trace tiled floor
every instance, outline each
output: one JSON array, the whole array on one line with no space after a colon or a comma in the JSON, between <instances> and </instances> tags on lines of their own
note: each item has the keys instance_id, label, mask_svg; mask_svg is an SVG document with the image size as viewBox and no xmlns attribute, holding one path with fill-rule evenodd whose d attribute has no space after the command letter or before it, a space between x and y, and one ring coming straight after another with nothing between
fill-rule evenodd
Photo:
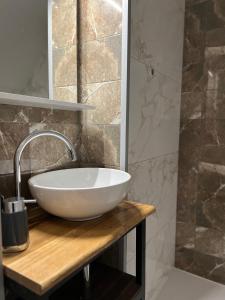
<instances>
[{"instance_id":1,"label":"tiled floor","mask_svg":"<svg viewBox=\"0 0 225 300\"><path fill-rule=\"evenodd\" d=\"M169 278L157 300L225 300L225 286L196 276L177 269L173 269L169 274Z\"/></svg>"}]
</instances>

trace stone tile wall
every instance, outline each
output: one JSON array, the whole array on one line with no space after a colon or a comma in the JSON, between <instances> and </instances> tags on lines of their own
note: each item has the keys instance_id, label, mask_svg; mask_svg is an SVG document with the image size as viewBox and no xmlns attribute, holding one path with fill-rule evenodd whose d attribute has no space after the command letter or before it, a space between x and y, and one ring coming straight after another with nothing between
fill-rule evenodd
<instances>
[{"instance_id":1,"label":"stone tile wall","mask_svg":"<svg viewBox=\"0 0 225 300\"><path fill-rule=\"evenodd\" d=\"M208 0L196 1L186 0L185 34L181 112L179 163L179 174L178 197L176 253L176 266L190 272L221 283L225 283L225 182L225 105L224 98L225 84L225 2L221 0Z\"/></svg>"},{"instance_id":2,"label":"stone tile wall","mask_svg":"<svg viewBox=\"0 0 225 300\"><path fill-rule=\"evenodd\" d=\"M78 114L73 112L59 111L35 108L30 108L5 105L0 105L0 143L1 147L0 154L0 193L7 197L11 197L15 196L15 185L13 165L14 154L19 143L30 133L35 129L42 130L56 130L66 135L78 149L79 148L80 134L80 127ZM65 168L74 166L78 163L72 163L64 144L60 141L54 138L49 138L39 138L33 141L25 150L22 156L22 196L23 196L29 199L31 197L27 183L28 180L31 174L59 168Z\"/></svg>"},{"instance_id":3,"label":"stone tile wall","mask_svg":"<svg viewBox=\"0 0 225 300\"><path fill-rule=\"evenodd\" d=\"M53 98L61 101L78 102L77 95L77 45L78 41L77 34L77 0L52 0L52 43L53 77Z\"/></svg>"},{"instance_id":4,"label":"stone tile wall","mask_svg":"<svg viewBox=\"0 0 225 300\"><path fill-rule=\"evenodd\" d=\"M132 179L129 194L130 199L155 205L158 211L147 220L146 279L146 299L151 300L156 299L161 287L167 278L168 271L174 263L175 257L175 240L176 216L178 157L180 105L182 61L183 45L184 1L165 0L132 0L131 5L131 46L130 79L129 126L129 138L128 171L132 174ZM127 267L129 272L134 273L135 256L134 231L128 236L127 255Z\"/></svg>"},{"instance_id":5,"label":"stone tile wall","mask_svg":"<svg viewBox=\"0 0 225 300\"><path fill-rule=\"evenodd\" d=\"M78 165L82 162L83 166L90 165L119 167L120 123L120 67L122 2L117 0L118 7L113 9L107 1L94 0L78 2L79 13L80 17L77 21L77 0L72 0L63 1L53 0L53 45L55 96L59 100L77 100L77 76L80 80L80 89L79 98L84 103L89 103L96 106L96 110L81 115L80 113L3 105L0 106L0 141L1 145L0 158L0 192L6 197L15 196L15 188L13 170L13 159L16 148L24 137L34 130L53 129L65 134L77 148L79 160ZM41 138L32 142L23 154L22 161L23 178L22 189L23 196L30 197L27 181L31 174L57 168L72 167L65 148L61 142L53 138ZM77 53L77 22L79 22L79 35L80 51ZM81 55L77 73L77 54ZM34 215L35 221L39 218L39 214Z\"/></svg>"},{"instance_id":6,"label":"stone tile wall","mask_svg":"<svg viewBox=\"0 0 225 300\"><path fill-rule=\"evenodd\" d=\"M81 161L82 165L93 165L115 167L119 167L120 155L120 102L121 80L121 41L122 19L122 0L115 0L113 7L110 1L102 0L83 0L78 2L79 4L79 66L79 96L81 102L97 106L96 110L82 113L82 128Z\"/></svg>"}]
</instances>

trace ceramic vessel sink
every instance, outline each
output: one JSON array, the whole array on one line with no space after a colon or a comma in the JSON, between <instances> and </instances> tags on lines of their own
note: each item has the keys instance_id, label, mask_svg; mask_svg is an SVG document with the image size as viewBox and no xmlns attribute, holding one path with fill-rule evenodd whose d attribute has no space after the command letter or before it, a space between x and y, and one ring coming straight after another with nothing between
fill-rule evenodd
<instances>
[{"instance_id":1,"label":"ceramic vessel sink","mask_svg":"<svg viewBox=\"0 0 225 300\"><path fill-rule=\"evenodd\" d=\"M29 185L32 195L37 201L42 208L51 214L71 220L85 220L98 217L114 208L123 200L127 193L128 187L128 183L131 177L128 173L116 169L98 168L79 168L75 169L68 169L49 172L34 176L29 181Z\"/></svg>"}]
</instances>

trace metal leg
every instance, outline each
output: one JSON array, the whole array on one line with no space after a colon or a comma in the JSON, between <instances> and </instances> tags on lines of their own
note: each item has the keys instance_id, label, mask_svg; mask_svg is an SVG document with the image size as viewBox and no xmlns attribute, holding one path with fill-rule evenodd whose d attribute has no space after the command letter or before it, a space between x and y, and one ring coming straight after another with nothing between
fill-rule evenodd
<instances>
[{"instance_id":1,"label":"metal leg","mask_svg":"<svg viewBox=\"0 0 225 300\"><path fill-rule=\"evenodd\" d=\"M145 264L146 240L145 242L146 232L146 220L143 220L136 228L136 282L142 286L142 294L140 300L145 300L145 268L146 268Z\"/></svg>"},{"instance_id":2,"label":"metal leg","mask_svg":"<svg viewBox=\"0 0 225 300\"><path fill-rule=\"evenodd\" d=\"M84 284L84 288L83 299L86 300L90 299L91 295L91 285L90 270L90 266L89 264L85 266L83 270Z\"/></svg>"}]
</instances>

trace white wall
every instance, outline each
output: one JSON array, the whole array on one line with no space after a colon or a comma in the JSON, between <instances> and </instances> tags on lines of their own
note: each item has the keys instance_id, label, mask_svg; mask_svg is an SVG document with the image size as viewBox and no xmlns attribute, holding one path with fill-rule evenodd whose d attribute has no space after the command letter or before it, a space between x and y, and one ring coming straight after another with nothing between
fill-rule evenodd
<instances>
[{"instance_id":1,"label":"white wall","mask_svg":"<svg viewBox=\"0 0 225 300\"><path fill-rule=\"evenodd\" d=\"M165 282L169 268L174 264L175 250L176 209L177 187L179 132L180 103L182 70L183 36L185 0L131 0L131 39L129 119L128 171L133 175L129 193L129 199L156 205L157 211L155 215L148 218L147 224L146 291L146 299L151 300L156 299L161 286ZM135 257L134 232L128 236L127 255L127 268L130 273L134 273Z\"/></svg>"}]
</instances>

